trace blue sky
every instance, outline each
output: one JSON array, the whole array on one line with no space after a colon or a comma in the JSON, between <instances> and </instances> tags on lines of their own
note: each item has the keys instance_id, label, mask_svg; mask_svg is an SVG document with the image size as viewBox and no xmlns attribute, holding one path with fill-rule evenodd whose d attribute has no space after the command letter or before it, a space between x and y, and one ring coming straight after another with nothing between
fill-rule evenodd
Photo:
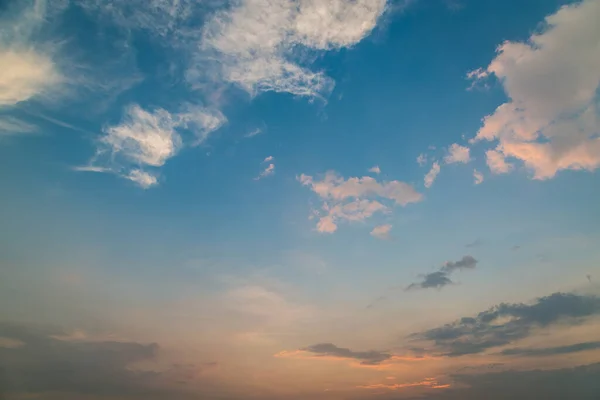
<instances>
[{"instance_id":1,"label":"blue sky","mask_svg":"<svg viewBox=\"0 0 600 400\"><path fill-rule=\"evenodd\" d=\"M600 355L592 334L599 324L598 272L600 134L598 0L569 1L379 0L242 0L229 2L182 0L30 0L8 2L0 7L0 172L3 186L0 207L0 352L17 367L5 367L7 397L125 399L154 395L158 398L239 398L241 392L255 398L477 398L486 381L503 386L513 372L526 383L498 392L506 398L528 398L533 370L541 368L552 382L573 368L594 375ZM100 371L93 380L81 366L81 385L70 385L68 376L56 376L54 385L22 379L66 362L77 366L85 346L100 353L115 346L124 354L118 361L99 357L90 361ZM462 326L455 343L436 336L440 327L488 312L501 303L506 306L493 325ZM592 383L564 396L585 399L598 387ZM457 372L489 368L487 381ZM65 346L61 357L39 346ZM96 389L104 375L113 392ZM139 371L152 371L155 383L148 382ZM508 342L490 327L514 336ZM33 365L28 356L45 353Z\"/></svg>"}]
</instances>

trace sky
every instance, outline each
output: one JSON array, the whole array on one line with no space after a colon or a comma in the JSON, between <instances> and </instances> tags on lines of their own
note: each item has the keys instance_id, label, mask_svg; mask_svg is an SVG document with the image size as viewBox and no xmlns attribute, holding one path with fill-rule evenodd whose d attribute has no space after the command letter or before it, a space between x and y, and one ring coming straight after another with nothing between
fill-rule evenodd
<instances>
[{"instance_id":1,"label":"sky","mask_svg":"<svg viewBox=\"0 0 600 400\"><path fill-rule=\"evenodd\" d=\"M600 0L3 0L0 9L0 400L382 399L462 400L597 399L600 393L600 107Z\"/></svg>"}]
</instances>

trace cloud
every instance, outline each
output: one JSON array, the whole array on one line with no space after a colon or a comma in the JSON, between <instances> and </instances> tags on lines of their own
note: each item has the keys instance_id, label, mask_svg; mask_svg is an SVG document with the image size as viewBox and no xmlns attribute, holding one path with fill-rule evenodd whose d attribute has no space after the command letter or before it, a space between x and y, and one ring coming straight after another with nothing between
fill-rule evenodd
<instances>
[{"instance_id":1,"label":"cloud","mask_svg":"<svg viewBox=\"0 0 600 400\"><path fill-rule=\"evenodd\" d=\"M501 351L500 354L507 356L543 357L560 355L586 351L600 349L600 342L596 341L594 342L586 342L569 345L543 348L512 348Z\"/></svg>"},{"instance_id":2,"label":"cloud","mask_svg":"<svg viewBox=\"0 0 600 400\"><path fill-rule=\"evenodd\" d=\"M500 372L469 374L456 374L449 376L455 383L452 388L442 392L429 394L427 398L433 400L503 400L507 399L522 400L538 399L553 400L571 399L586 400L594 400L600 392L600 383L597 378L600 373L600 364L591 364L572 368L537 370L512 370Z\"/></svg>"},{"instance_id":3,"label":"cloud","mask_svg":"<svg viewBox=\"0 0 600 400\"><path fill-rule=\"evenodd\" d=\"M53 337L66 334L62 330L31 327L5 323L0 323L0 336L19 341L24 344L17 347L0 347L0 372L4 392L11 393L62 392L68 393L118 395L150 392L152 379L157 377L129 368L132 363L154 359L159 347L155 344L142 344L134 342L121 342L101 341L95 342L60 340Z\"/></svg>"},{"instance_id":4,"label":"cloud","mask_svg":"<svg viewBox=\"0 0 600 400\"><path fill-rule=\"evenodd\" d=\"M300 96L319 97L328 94L333 89L334 81L322 72L316 72L302 65L303 51L324 51L350 47L358 43L374 29L379 18L386 11L387 0L359 0L351 2L336 0L325 2L314 0L247 0L234 3L231 7L218 11L207 21L203 33L201 58L217 60L219 74L223 81L235 84L252 95L267 91L284 92Z\"/></svg>"},{"instance_id":5,"label":"cloud","mask_svg":"<svg viewBox=\"0 0 600 400\"><path fill-rule=\"evenodd\" d=\"M36 126L16 118L9 116L0 116L0 137L5 136L9 136L27 133L31 133L37 131L37 127Z\"/></svg>"},{"instance_id":6,"label":"cloud","mask_svg":"<svg viewBox=\"0 0 600 400\"><path fill-rule=\"evenodd\" d=\"M451 145L448 149L448 153L444 160L446 164L461 163L467 163L471 161L470 154L470 148L462 146L455 143Z\"/></svg>"},{"instance_id":7,"label":"cloud","mask_svg":"<svg viewBox=\"0 0 600 400\"><path fill-rule=\"evenodd\" d=\"M394 390L398 390L407 388L422 387L436 389L445 389L450 387L450 384L441 384L434 378L425 378L424 380L417 382L413 382L397 384L374 384L357 386L357 388L366 389L371 389L375 390L380 389Z\"/></svg>"},{"instance_id":8,"label":"cloud","mask_svg":"<svg viewBox=\"0 0 600 400\"><path fill-rule=\"evenodd\" d=\"M470 248L478 247L482 245L483 245L483 241L480 239L476 239L476 240L472 242L465 245L465 247Z\"/></svg>"},{"instance_id":9,"label":"cloud","mask_svg":"<svg viewBox=\"0 0 600 400\"><path fill-rule=\"evenodd\" d=\"M390 238L390 232L392 228L392 225L388 224L384 224L386 225L381 225L376 227L371 231L371 235L377 238L386 240Z\"/></svg>"},{"instance_id":10,"label":"cloud","mask_svg":"<svg viewBox=\"0 0 600 400\"><path fill-rule=\"evenodd\" d=\"M252 130L245 135L243 136L246 138L251 138L256 136L262 133L264 131L260 128L256 128Z\"/></svg>"},{"instance_id":11,"label":"cloud","mask_svg":"<svg viewBox=\"0 0 600 400\"><path fill-rule=\"evenodd\" d=\"M476 169L474 169L473 172L474 183L477 185L481 184L484 180L484 178L483 174Z\"/></svg>"},{"instance_id":12,"label":"cloud","mask_svg":"<svg viewBox=\"0 0 600 400\"><path fill-rule=\"evenodd\" d=\"M319 343L300 350L302 351L309 352L319 356L327 356L345 359L351 359L359 361L363 365L376 365L388 360L392 359L393 355L389 353L377 351L353 351L347 348L341 348L331 343Z\"/></svg>"},{"instance_id":13,"label":"cloud","mask_svg":"<svg viewBox=\"0 0 600 400\"><path fill-rule=\"evenodd\" d=\"M161 167L183 147L183 140L180 132L187 131L193 132L197 143L206 140L209 133L219 128L225 121L223 116L220 112L188 104L184 105L181 112L173 114L161 108L157 108L149 111L142 108L136 104L126 107L123 119L119 124L110 126L104 129L104 135L97 141L98 148L96 154L88 166L78 167L78 171L109 172L115 173L126 179L133 181L143 188L149 188L159 183L155 172L147 172L144 168L154 169Z\"/></svg>"},{"instance_id":14,"label":"cloud","mask_svg":"<svg viewBox=\"0 0 600 400\"><path fill-rule=\"evenodd\" d=\"M456 270L469 269L475 269L478 262L475 258L469 255L465 255L462 259L455 262L446 261L439 270L428 274L421 275L423 279L419 282L413 283L406 288L406 290L435 288L440 289L453 283L449 276Z\"/></svg>"},{"instance_id":15,"label":"cloud","mask_svg":"<svg viewBox=\"0 0 600 400\"><path fill-rule=\"evenodd\" d=\"M438 162L434 162L431 169L430 170L425 176L424 180L424 184L426 188L430 188L432 186L440 171L440 166Z\"/></svg>"},{"instance_id":16,"label":"cloud","mask_svg":"<svg viewBox=\"0 0 600 400\"><path fill-rule=\"evenodd\" d=\"M600 315L600 299L595 296L564 293L555 293L550 296L539 298L532 304L517 303L517 304L502 303L478 314L474 317L465 317L447 325L411 335L413 339L433 341L433 350L448 356L459 356L480 353L492 348L506 345L531 335L534 329L548 327L561 322L569 322L573 323L594 315Z\"/></svg>"},{"instance_id":17,"label":"cloud","mask_svg":"<svg viewBox=\"0 0 600 400\"><path fill-rule=\"evenodd\" d=\"M265 162L270 162L274 160L274 157L273 156L270 156L266 157L263 161L263 162L267 163Z\"/></svg>"},{"instance_id":18,"label":"cloud","mask_svg":"<svg viewBox=\"0 0 600 400\"><path fill-rule=\"evenodd\" d=\"M427 162L428 157L427 156L427 155L422 153L422 154L419 155L416 160L417 162L420 166L424 166Z\"/></svg>"},{"instance_id":19,"label":"cloud","mask_svg":"<svg viewBox=\"0 0 600 400\"><path fill-rule=\"evenodd\" d=\"M508 41L499 46L497 55L485 69L474 75L481 79L494 75L502 84L509 100L484 119L475 140L499 141L496 148L487 153L488 164L493 173L506 173L511 169L503 160L510 158L522 161L533 173L533 179L550 179L560 170L596 170L600 165L600 141L599 132L600 110L598 100L598 89L600 82L600 26L597 22L597 16L600 12L600 0L584 0L564 7L546 18L543 29L532 35L526 43Z\"/></svg>"},{"instance_id":20,"label":"cloud","mask_svg":"<svg viewBox=\"0 0 600 400\"><path fill-rule=\"evenodd\" d=\"M375 166L371 168L367 171L377 174L380 174L381 172L381 170L379 166Z\"/></svg>"},{"instance_id":21,"label":"cloud","mask_svg":"<svg viewBox=\"0 0 600 400\"><path fill-rule=\"evenodd\" d=\"M271 163L259 174L259 176L254 179L257 180L270 176L271 176L275 174L275 164Z\"/></svg>"},{"instance_id":22,"label":"cloud","mask_svg":"<svg viewBox=\"0 0 600 400\"><path fill-rule=\"evenodd\" d=\"M63 83L64 79L53 57L54 45L48 41L44 42L40 30L45 22L47 15L46 9L47 5L45 0L36 0L26 5L13 3L6 6L4 10L4 15L0 15L0 66L0 108L9 107L36 98L44 97L54 91Z\"/></svg>"},{"instance_id":23,"label":"cloud","mask_svg":"<svg viewBox=\"0 0 600 400\"><path fill-rule=\"evenodd\" d=\"M495 174L504 174L509 172L513 170L513 165L507 162L504 155L500 152L495 150L489 150L485 152L486 156L486 162L491 172Z\"/></svg>"},{"instance_id":24,"label":"cloud","mask_svg":"<svg viewBox=\"0 0 600 400\"><path fill-rule=\"evenodd\" d=\"M315 216L319 218L317 230L324 233L335 233L339 221L352 221L356 222L363 221L380 212L389 212L393 205L405 206L422 200L422 195L415 190L411 185L400 181L380 182L370 176L360 177L354 177L346 179L331 171L326 173L322 180L318 180L310 176L303 174L298 177L299 182L308 187L319 196L323 203L320 211L315 211ZM381 202L389 202L389 206Z\"/></svg>"}]
</instances>

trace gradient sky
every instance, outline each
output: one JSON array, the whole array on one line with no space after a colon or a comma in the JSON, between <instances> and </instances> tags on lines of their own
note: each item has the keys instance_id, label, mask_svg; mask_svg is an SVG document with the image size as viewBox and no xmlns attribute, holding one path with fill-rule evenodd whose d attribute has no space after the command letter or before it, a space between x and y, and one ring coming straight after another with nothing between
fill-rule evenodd
<instances>
[{"instance_id":1,"label":"gradient sky","mask_svg":"<svg viewBox=\"0 0 600 400\"><path fill-rule=\"evenodd\" d=\"M263 399L558 399L598 399L600 395L600 27L600 0L3 0L0 9L0 398L8 400Z\"/></svg>"}]
</instances>

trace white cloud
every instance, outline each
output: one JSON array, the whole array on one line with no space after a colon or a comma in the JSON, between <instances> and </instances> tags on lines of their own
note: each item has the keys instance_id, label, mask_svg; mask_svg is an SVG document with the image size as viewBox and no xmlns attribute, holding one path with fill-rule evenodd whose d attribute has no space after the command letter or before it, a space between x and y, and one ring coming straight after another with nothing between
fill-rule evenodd
<instances>
[{"instance_id":1,"label":"white cloud","mask_svg":"<svg viewBox=\"0 0 600 400\"><path fill-rule=\"evenodd\" d=\"M134 182L144 189L147 189L159 183L157 177L149 173L139 169L133 169L126 175L124 177Z\"/></svg>"},{"instance_id":2,"label":"white cloud","mask_svg":"<svg viewBox=\"0 0 600 400\"><path fill-rule=\"evenodd\" d=\"M257 180L270 176L271 176L275 174L275 164L271 163L260 173L260 175L254 179Z\"/></svg>"},{"instance_id":3,"label":"white cloud","mask_svg":"<svg viewBox=\"0 0 600 400\"><path fill-rule=\"evenodd\" d=\"M258 128L254 128L256 129L252 130L245 135L243 136L246 138L251 138L260 134L263 132L262 129Z\"/></svg>"},{"instance_id":4,"label":"white cloud","mask_svg":"<svg viewBox=\"0 0 600 400\"><path fill-rule=\"evenodd\" d=\"M486 117L475 139L480 140L498 140L499 144L493 153L488 152L488 163L494 173L510 171L503 159L507 157L521 160L534 174L535 179L551 179L558 171L566 169L595 171L600 165L600 139L598 135L600 127L600 113L597 93L600 81L600 25L597 20L600 13L600 0L584 0L578 3L563 7L556 13L547 17L544 29L540 32L532 35L527 43L506 42L499 47L497 56L485 70L473 74L480 78L494 75L499 78L510 101L498 107L494 113Z\"/></svg>"},{"instance_id":5,"label":"white cloud","mask_svg":"<svg viewBox=\"0 0 600 400\"><path fill-rule=\"evenodd\" d=\"M52 56L53 46L49 43L37 42L36 33L46 20L46 0L36 0L30 5L16 10L17 4L8 7L4 15L0 20L0 83L0 107L12 106L18 103L42 97L48 94L63 82L63 78Z\"/></svg>"},{"instance_id":6,"label":"white cloud","mask_svg":"<svg viewBox=\"0 0 600 400\"><path fill-rule=\"evenodd\" d=\"M206 139L210 133L219 128L224 122L224 117L219 112L185 104L182 112L173 114L163 109L159 108L149 111L145 110L138 105L134 104L126 108L124 117L120 124L106 127L103 135L98 142L98 148L95 156L87 166L77 167L77 171L108 172L115 173L136 183L143 188L148 188L159 183L154 173L146 172L143 168L157 168L162 166L182 148L183 140L178 130L188 130L194 133L197 139L195 143Z\"/></svg>"},{"instance_id":7,"label":"white cloud","mask_svg":"<svg viewBox=\"0 0 600 400\"><path fill-rule=\"evenodd\" d=\"M372 173L379 174L381 173L381 170L379 166L375 166L371 168L368 171Z\"/></svg>"},{"instance_id":8,"label":"white cloud","mask_svg":"<svg viewBox=\"0 0 600 400\"><path fill-rule=\"evenodd\" d=\"M455 143L451 145L448 149L448 153L444 160L447 164L458 163L466 163L470 162L470 149L467 147L459 145Z\"/></svg>"},{"instance_id":9,"label":"white cloud","mask_svg":"<svg viewBox=\"0 0 600 400\"><path fill-rule=\"evenodd\" d=\"M330 93L334 85L333 81L322 72L315 72L297 62L301 53L300 47L312 50L328 50L349 47L359 42L372 31L387 5L387 0L357 0L350 2L343 0L320 1L316 0L241 0L231 7L216 13L205 25L201 50L212 54L217 58L222 79L227 82L234 83L252 95L265 91L285 92L301 96L316 97Z\"/></svg>"},{"instance_id":10,"label":"white cloud","mask_svg":"<svg viewBox=\"0 0 600 400\"><path fill-rule=\"evenodd\" d=\"M502 174L510 172L513 168L512 164L506 162L505 157L501 152L494 150L487 150L486 153L486 162L492 173L497 174Z\"/></svg>"},{"instance_id":11,"label":"white cloud","mask_svg":"<svg viewBox=\"0 0 600 400\"><path fill-rule=\"evenodd\" d=\"M386 240L390 238L390 232L392 228L392 225L388 224L384 225L381 225L376 227L371 231L371 235L377 238Z\"/></svg>"},{"instance_id":12,"label":"white cloud","mask_svg":"<svg viewBox=\"0 0 600 400\"><path fill-rule=\"evenodd\" d=\"M423 153L417 157L417 162L420 166L424 166L427 162L427 155Z\"/></svg>"},{"instance_id":13,"label":"white cloud","mask_svg":"<svg viewBox=\"0 0 600 400\"><path fill-rule=\"evenodd\" d=\"M36 126L28 123L16 118L9 116L0 116L0 137L4 136L8 136L26 133L31 133L37 130Z\"/></svg>"},{"instance_id":14,"label":"white cloud","mask_svg":"<svg viewBox=\"0 0 600 400\"><path fill-rule=\"evenodd\" d=\"M484 181L484 177L483 174L476 169L474 169L473 172L474 182L476 185L480 184Z\"/></svg>"},{"instance_id":15,"label":"white cloud","mask_svg":"<svg viewBox=\"0 0 600 400\"><path fill-rule=\"evenodd\" d=\"M265 162L270 162L274 160L274 157L272 156L268 156L262 161Z\"/></svg>"},{"instance_id":16,"label":"white cloud","mask_svg":"<svg viewBox=\"0 0 600 400\"><path fill-rule=\"evenodd\" d=\"M331 171L326 173L322 180L317 180L310 176L303 174L297 178L303 185L307 186L321 198L323 202L321 210L314 212L319 219L316 230L326 233L332 233L336 231L338 222L342 221L349 222L361 222L371 217L376 213L389 212L393 204L404 206L408 204L422 201L422 196L410 185L400 181L380 182L371 177L366 176L361 178L355 177L346 179ZM385 205L383 201L391 202L390 206Z\"/></svg>"},{"instance_id":17,"label":"white cloud","mask_svg":"<svg viewBox=\"0 0 600 400\"><path fill-rule=\"evenodd\" d=\"M434 162L429 172L425 175L424 180L424 184L426 188L430 188L432 186L440 171L440 166L438 162Z\"/></svg>"}]
</instances>

